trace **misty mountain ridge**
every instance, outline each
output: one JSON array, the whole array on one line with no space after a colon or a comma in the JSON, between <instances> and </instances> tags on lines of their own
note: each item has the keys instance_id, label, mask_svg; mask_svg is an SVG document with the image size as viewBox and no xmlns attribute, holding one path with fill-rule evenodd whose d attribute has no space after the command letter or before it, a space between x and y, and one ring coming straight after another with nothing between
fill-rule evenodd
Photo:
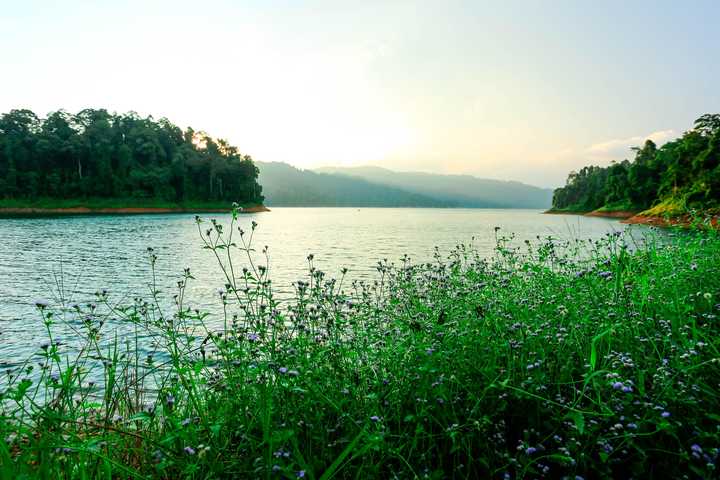
<instances>
[{"instance_id":1,"label":"misty mountain ridge","mask_svg":"<svg viewBox=\"0 0 720 480\"><path fill-rule=\"evenodd\" d=\"M552 198L552 190L527 185L519 182L483 179L467 175L448 175L414 172L398 172L379 167L327 167L306 171L282 162L256 162L259 169L259 182L263 187L263 192L267 206L353 206L376 207L447 207L492 208L549 208Z\"/></svg>"},{"instance_id":2,"label":"misty mountain ridge","mask_svg":"<svg viewBox=\"0 0 720 480\"><path fill-rule=\"evenodd\" d=\"M326 167L315 169L316 172L359 178L375 183L395 187L409 192L420 193L441 200L454 203L461 207L488 208L548 208L552 202L553 189L542 188L515 181L507 181L481 178L469 175L423 173L425 172L399 172L375 166L362 166L360 167Z\"/></svg>"},{"instance_id":3,"label":"misty mountain ridge","mask_svg":"<svg viewBox=\"0 0 720 480\"><path fill-rule=\"evenodd\" d=\"M262 186L265 204L269 206L295 206L314 207L327 206L350 207L458 207L456 203L375 183L359 178L300 169L285 163L275 162L255 162L259 169L259 182Z\"/></svg>"}]
</instances>

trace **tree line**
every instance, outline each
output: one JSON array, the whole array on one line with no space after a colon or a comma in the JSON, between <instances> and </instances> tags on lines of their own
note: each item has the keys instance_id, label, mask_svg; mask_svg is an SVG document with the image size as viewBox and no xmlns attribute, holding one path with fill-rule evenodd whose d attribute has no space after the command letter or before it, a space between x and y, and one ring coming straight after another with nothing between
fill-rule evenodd
<instances>
[{"instance_id":1,"label":"tree line","mask_svg":"<svg viewBox=\"0 0 720 480\"><path fill-rule=\"evenodd\" d=\"M669 202L675 206L675 210L720 208L720 114L706 114L696 120L692 129L686 132L682 136L659 147L649 139L643 146L631 149L635 152L634 159L615 162L606 167L588 166L579 171L570 173L565 186L554 190L553 208L558 210L591 211L604 207L611 210L645 210L662 202Z\"/></svg>"},{"instance_id":2,"label":"tree line","mask_svg":"<svg viewBox=\"0 0 720 480\"><path fill-rule=\"evenodd\" d=\"M151 116L144 118L133 112L122 114L110 113L104 109L85 109L74 115L62 110L51 112L45 119L26 109L16 109L0 116L0 199L32 200L42 198L67 199L109 198L159 200L181 203L192 201L258 203L263 199L261 186L257 183L258 170L250 156L242 154L225 140L215 140L202 131L183 130L166 119L154 120Z\"/></svg>"}]
</instances>

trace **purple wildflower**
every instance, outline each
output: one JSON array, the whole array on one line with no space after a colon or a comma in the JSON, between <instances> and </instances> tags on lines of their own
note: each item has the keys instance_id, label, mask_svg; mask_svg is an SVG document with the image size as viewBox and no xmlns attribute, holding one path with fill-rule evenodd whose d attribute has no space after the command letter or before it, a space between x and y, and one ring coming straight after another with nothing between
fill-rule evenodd
<instances>
[{"instance_id":1,"label":"purple wildflower","mask_svg":"<svg viewBox=\"0 0 720 480\"><path fill-rule=\"evenodd\" d=\"M613 383L612 386L613 389L618 390L622 389L624 387L623 383L618 381Z\"/></svg>"},{"instance_id":2,"label":"purple wildflower","mask_svg":"<svg viewBox=\"0 0 720 480\"><path fill-rule=\"evenodd\" d=\"M370 419L371 421L376 422L376 423L380 421L380 417L375 415L373 416L371 416Z\"/></svg>"},{"instance_id":3,"label":"purple wildflower","mask_svg":"<svg viewBox=\"0 0 720 480\"><path fill-rule=\"evenodd\" d=\"M183 451L187 454L189 455L193 455L197 452L192 447L188 446L186 447L185 447Z\"/></svg>"},{"instance_id":4,"label":"purple wildflower","mask_svg":"<svg viewBox=\"0 0 720 480\"><path fill-rule=\"evenodd\" d=\"M661 417L663 418L667 418L671 416L670 412L666 411L664 411L661 413Z\"/></svg>"},{"instance_id":5,"label":"purple wildflower","mask_svg":"<svg viewBox=\"0 0 720 480\"><path fill-rule=\"evenodd\" d=\"M297 478L304 478L305 476L305 471L303 470L301 470L296 473Z\"/></svg>"},{"instance_id":6,"label":"purple wildflower","mask_svg":"<svg viewBox=\"0 0 720 480\"><path fill-rule=\"evenodd\" d=\"M37 299L34 301L34 305L41 310L46 308L49 307L49 303L47 300L43 299Z\"/></svg>"},{"instance_id":7,"label":"purple wildflower","mask_svg":"<svg viewBox=\"0 0 720 480\"><path fill-rule=\"evenodd\" d=\"M528 447L525 452L526 452L527 455L531 455L535 453L538 450L534 447Z\"/></svg>"},{"instance_id":8,"label":"purple wildflower","mask_svg":"<svg viewBox=\"0 0 720 480\"><path fill-rule=\"evenodd\" d=\"M288 372L288 368L286 367L280 367L278 370L279 373L282 374L286 374Z\"/></svg>"}]
</instances>

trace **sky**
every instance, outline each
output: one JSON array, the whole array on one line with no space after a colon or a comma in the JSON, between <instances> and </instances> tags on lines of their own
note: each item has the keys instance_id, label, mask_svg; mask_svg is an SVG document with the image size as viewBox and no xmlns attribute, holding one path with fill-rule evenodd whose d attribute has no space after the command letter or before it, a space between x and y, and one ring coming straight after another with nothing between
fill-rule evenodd
<instances>
[{"instance_id":1,"label":"sky","mask_svg":"<svg viewBox=\"0 0 720 480\"><path fill-rule=\"evenodd\" d=\"M286 162L299 167L375 165L396 170L467 174L552 187L563 185L569 171L633 157L630 148L650 138L659 144L683 134L701 114L720 112L720 3L716 1L453 1L350 1L210 0L198 1L0 0L0 112L27 107L42 116L60 108L74 113L88 107L167 118L183 128L190 126L231 142L256 160Z\"/></svg>"}]
</instances>

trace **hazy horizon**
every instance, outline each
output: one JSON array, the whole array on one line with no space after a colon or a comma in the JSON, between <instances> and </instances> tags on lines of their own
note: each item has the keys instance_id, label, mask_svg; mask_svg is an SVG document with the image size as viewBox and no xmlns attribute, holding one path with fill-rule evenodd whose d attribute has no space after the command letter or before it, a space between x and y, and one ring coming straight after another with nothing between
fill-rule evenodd
<instances>
[{"instance_id":1,"label":"hazy horizon","mask_svg":"<svg viewBox=\"0 0 720 480\"><path fill-rule=\"evenodd\" d=\"M603 2L522 2L511 5L448 2L435 8L419 2L368 2L340 6L338 2L208 1L201 5L183 1L125 2L121 5L75 0L59 5L44 0L5 4L0 22L0 44L6 70L0 81L0 112L29 107L41 116L58 109L76 111L90 107L165 117L182 126L204 130L214 137L225 138L258 161L287 163L300 168L378 166L397 171L462 174L553 188L563 184L568 173L589 164L607 165L611 161L631 157L630 147L650 138L660 144L691 128L693 120L704 113L720 111L720 91L715 84L720 72L720 36L715 27L720 17L720 4L711 1L695 2L691 6L673 2Z\"/></svg>"}]
</instances>

